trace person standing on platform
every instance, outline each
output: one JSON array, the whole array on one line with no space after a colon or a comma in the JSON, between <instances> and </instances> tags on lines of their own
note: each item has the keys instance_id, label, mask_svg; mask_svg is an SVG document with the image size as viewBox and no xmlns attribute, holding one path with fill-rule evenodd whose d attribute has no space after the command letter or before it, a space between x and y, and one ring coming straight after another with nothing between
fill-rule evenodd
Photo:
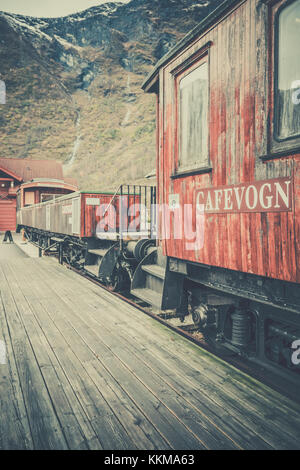
<instances>
[{"instance_id":1,"label":"person standing on platform","mask_svg":"<svg viewBox=\"0 0 300 470\"><path fill-rule=\"evenodd\" d=\"M3 243L6 243L9 238L9 242L11 243L15 243L13 242L13 238L11 232L12 231L7 230L5 233L3 241Z\"/></svg>"}]
</instances>

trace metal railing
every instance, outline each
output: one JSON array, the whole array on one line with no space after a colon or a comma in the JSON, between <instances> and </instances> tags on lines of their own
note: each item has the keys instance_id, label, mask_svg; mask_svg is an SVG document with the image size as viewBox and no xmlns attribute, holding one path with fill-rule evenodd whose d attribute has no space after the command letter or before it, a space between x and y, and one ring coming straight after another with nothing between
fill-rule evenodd
<instances>
[{"instance_id":1,"label":"metal railing","mask_svg":"<svg viewBox=\"0 0 300 470\"><path fill-rule=\"evenodd\" d=\"M136 238L147 238L156 239L157 231L156 190L156 186L134 185L129 185L121 184L118 188L104 211L103 216L107 214L112 205L117 206L118 218L117 231L121 240Z\"/></svg>"}]
</instances>

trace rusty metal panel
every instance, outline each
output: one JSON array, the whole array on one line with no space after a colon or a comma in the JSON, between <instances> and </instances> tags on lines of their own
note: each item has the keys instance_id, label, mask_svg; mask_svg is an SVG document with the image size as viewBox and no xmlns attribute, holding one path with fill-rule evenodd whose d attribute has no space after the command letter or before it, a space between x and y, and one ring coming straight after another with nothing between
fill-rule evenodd
<instances>
[{"instance_id":1,"label":"rusty metal panel","mask_svg":"<svg viewBox=\"0 0 300 470\"><path fill-rule=\"evenodd\" d=\"M103 212L108 206L111 201L113 194L90 193L81 194L82 198L82 215L81 222L84 228L82 236L87 237L92 237L96 236L97 230L101 230L98 224L100 224L102 217L101 217ZM109 212L105 218L105 223L109 223L111 219L111 215L114 211L115 203L108 210Z\"/></svg>"},{"instance_id":2,"label":"rusty metal panel","mask_svg":"<svg viewBox=\"0 0 300 470\"><path fill-rule=\"evenodd\" d=\"M77 216L73 212L73 200L78 198L78 193L74 193L72 196L65 198L56 200L46 204L50 209L50 231L57 233L69 235L79 235L73 233L73 218Z\"/></svg>"},{"instance_id":3,"label":"rusty metal panel","mask_svg":"<svg viewBox=\"0 0 300 470\"><path fill-rule=\"evenodd\" d=\"M22 209L18 211L18 223L22 224L22 225L36 228L42 230L62 234L79 236L79 234L73 234L72 227L73 216L72 199L79 197L76 192L58 199L22 208Z\"/></svg>"},{"instance_id":4,"label":"rusty metal panel","mask_svg":"<svg viewBox=\"0 0 300 470\"><path fill-rule=\"evenodd\" d=\"M81 195L82 197L82 214L81 221L83 229L81 236L88 237L96 237L97 235L108 233L118 234L121 217L123 229L133 224L135 219L139 219L139 211L138 206L140 199L138 195L118 195L98 193L86 193ZM131 205L132 209L132 215L128 215L128 209ZM122 215L120 218L120 209L122 211Z\"/></svg>"}]
</instances>

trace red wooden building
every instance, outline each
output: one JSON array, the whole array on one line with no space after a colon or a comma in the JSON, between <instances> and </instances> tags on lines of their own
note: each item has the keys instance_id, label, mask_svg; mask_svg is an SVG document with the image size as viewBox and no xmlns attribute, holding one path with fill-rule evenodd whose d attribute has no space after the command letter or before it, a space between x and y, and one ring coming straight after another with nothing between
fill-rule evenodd
<instances>
[{"instance_id":1,"label":"red wooden building","mask_svg":"<svg viewBox=\"0 0 300 470\"><path fill-rule=\"evenodd\" d=\"M46 160L10 159L0 158L0 233L7 230L16 231L16 216L17 194L19 194L20 202L20 206L41 202L50 198L55 194L65 194L77 190L77 184L75 180L64 178L62 164L56 161Z\"/></svg>"}]
</instances>

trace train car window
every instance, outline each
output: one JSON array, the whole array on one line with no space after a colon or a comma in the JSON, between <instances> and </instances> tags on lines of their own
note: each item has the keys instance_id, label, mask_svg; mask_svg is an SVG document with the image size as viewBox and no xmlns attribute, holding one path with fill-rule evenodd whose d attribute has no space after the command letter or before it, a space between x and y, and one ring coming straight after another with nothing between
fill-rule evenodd
<instances>
[{"instance_id":1,"label":"train car window","mask_svg":"<svg viewBox=\"0 0 300 470\"><path fill-rule=\"evenodd\" d=\"M64 194L54 194L46 193L42 193L40 197L40 202L43 202L50 201L54 199L56 199L62 196Z\"/></svg>"},{"instance_id":2,"label":"train car window","mask_svg":"<svg viewBox=\"0 0 300 470\"><path fill-rule=\"evenodd\" d=\"M42 193L40 197L40 202L44 202L48 201L53 200L55 196L52 194L48 194Z\"/></svg>"},{"instance_id":3,"label":"train car window","mask_svg":"<svg viewBox=\"0 0 300 470\"><path fill-rule=\"evenodd\" d=\"M32 205L35 203L35 195L34 191L26 191L25 194L25 206Z\"/></svg>"},{"instance_id":4,"label":"train car window","mask_svg":"<svg viewBox=\"0 0 300 470\"><path fill-rule=\"evenodd\" d=\"M179 104L180 126L180 145L178 169L182 170L194 168L198 168L207 164L208 158L208 63L206 61L186 75L180 80L179 89Z\"/></svg>"},{"instance_id":5,"label":"train car window","mask_svg":"<svg viewBox=\"0 0 300 470\"><path fill-rule=\"evenodd\" d=\"M279 140L284 140L296 137L300 135L300 42L300 0L296 0L289 4L279 11L277 18L277 81L275 89L276 117L275 137Z\"/></svg>"}]
</instances>

